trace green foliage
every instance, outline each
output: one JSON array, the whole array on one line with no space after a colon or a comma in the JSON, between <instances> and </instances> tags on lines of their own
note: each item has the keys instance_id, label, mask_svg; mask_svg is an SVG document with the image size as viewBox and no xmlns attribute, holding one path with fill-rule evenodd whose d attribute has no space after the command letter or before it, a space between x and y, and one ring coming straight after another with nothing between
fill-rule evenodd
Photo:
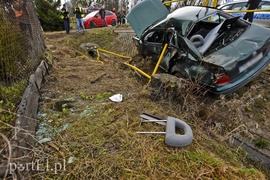
<instances>
[{"instance_id":1,"label":"green foliage","mask_svg":"<svg viewBox=\"0 0 270 180\"><path fill-rule=\"evenodd\" d=\"M256 178L257 170L253 168L240 168L238 169L240 173L244 174L249 177L251 178L249 179L255 179Z\"/></svg>"},{"instance_id":2,"label":"green foliage","mask_svg":"<svg viewBox=\"0 0 270 180\"><path fill-rule=\"evenodd\" d=\"M264 149L268 147L269 147L269 143L266 139L260 138L255 144L255 146L259 148Z\"/></svg>"},{"instance_id":3,"label":"green foliage","mask_svg":"<svg viewBox=\"0 0 270 180\"><path fill-rule=\"evenodd\" d=\"M63 20L62 20L60 16L60 11L57 9L59 9L61 5L61 1L59 0L56 1L56 2L52 0L35 0L36 10L37 13L39 14L42 27L43 27L44 31L55 31L64 30Z\"/></svg>"},{"instance_id":4,"label":"green foliage","mask_svg":"<svg viewBox=\"0 0 270 180\"><path fill-rule=\"evenodd\" d=\"M23 81L19 81L15 83L14 82L12 86L8 86L0 85L0 90L1 94L0 95L0 99L4 100L4 102L12 102L13 104L17 104L26 86L27 82L26 80L21 80Z\"/></svg>"},{"instance_id":5,"label":"green foliage","mask_svg":"<svg viewBox=\"0 0 270 180\"><path fill-rule=\"evenodd\" d=\"M259 109L263 109L267 107L267 99L262 97L263 98L256 99L256 102L254 104L255 108Z\"/></svg>"},{"instance_id":6,"label":"green foliage","mask_svg":"<svg viewBox=\"0 0 270 180\"><path fill-rule=\"evenodd\" d=\"M194 162L199 166L207 166L212 165L210 166L216 167L222 164L222 160L218 158L213 155L210 155L209 153L199 149L195 150L197 151L193 151L187 152L187 157Z\"/></svg>"},{"instance_id":7,"label":"green foliage","mask_svg":"<svg viewBox=\"0 0 270 180\"><path fill-rule=\"evenodd\" d=\"M91 98L91 97L87 95L83 92L80 92L80 98L84 100L90 100Z\"/></svg>"},{"instance_id":8,"label":"green foliage","mask_svg":"<svg viewBox=\"0 0 270 180\"><path fill-rule=\"evenodd\" d=\"M104 93L97 94L96 97L98 100L104 99L105 98L109 96L110 95L112 94L109 92L102 92Z\"/></svg>"},{"instance_id":9,"label":"green foliage","mask_svg":"<svg viewBox=\"0 0 270 180\"><path fill-rule=\"evenodd\" d=\"M18 105L24 90L27 83L26 79L22 81L19 81L15 83L11 86L0 85L0 121L10 124L12 124L14 119L16 116L16 106ZM3 130L9 130L9 127L3 124L0 124L0 129Z\"/></svg>"}]
</instances>

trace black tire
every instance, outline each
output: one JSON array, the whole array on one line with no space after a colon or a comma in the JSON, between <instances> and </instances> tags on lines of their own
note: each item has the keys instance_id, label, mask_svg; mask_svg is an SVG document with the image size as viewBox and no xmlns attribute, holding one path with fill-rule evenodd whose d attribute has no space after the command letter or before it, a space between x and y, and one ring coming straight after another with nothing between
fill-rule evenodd
<instances>
[{"instance_id":1,"label":"black tire","mask_svg":"<svg viewBox=\"0 0 270 180\"><path fill-rule=\"evenodd\" d=\"M112 20L112 21L111 25L114 26L116 26L117 25L116 20Z\"/></svg>"},{"instance_id":2,"label":"black tire","mask_svg":"<svg viewBox=\"0 0 270 180\"><path fill-rule=\"evenodd\" d=\"M182 65L177 64L173 66L171 70L171 74L176 76L177 77L185 79L188 79L188 77L189 79L188 74L183 67L180 66Z\"/></svg>"},{"instance_id":3,"label":"black tire","mask_svg":"<svg viewBox=\"0 0 270 180\"><path fill-rule=\"evenodd\" d=\"M97 27L95 22L93 21L91 21L90 24L90 28L96 28Z\"/></svg>"}]
</instances>

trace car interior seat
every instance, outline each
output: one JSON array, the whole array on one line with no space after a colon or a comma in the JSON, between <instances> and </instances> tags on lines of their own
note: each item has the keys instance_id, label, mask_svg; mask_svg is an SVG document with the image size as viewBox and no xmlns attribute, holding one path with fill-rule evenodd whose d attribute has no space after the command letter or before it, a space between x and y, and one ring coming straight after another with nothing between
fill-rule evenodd
<instances>
[{"instance_id":1,"label":"car interior seat","mask_svg":"<svg viewBox=\"0 0 270 180\"><path fill-rule=\"evenodd\" d=\"M190 39L190 40L194 45L196 48L197 48L203 45L204 44L204 40L203 36L199 34L197 34L193 35Z\"/></svg>"},{"instance_id":2,"label":"car interior seat","mask_svg":"<svg viewBox=\"0 0 270 180\"><path fill-rule=\"evenodd\" d=\"M195 46L201 54L204 54L207 50L212 44L218 35L218 32L222 25L223 25L224 21L222 22L214 28L203 38L203 36L199 34L196 34L191 37L190 40Z\"/></svg>"},{"instance_id":3,"label":"car interior seat","mask_svg":"<svg viewBox=\"0 0 270 180\"><path fill-rule=\"evenodd\" d=\"M197 48L203 45L204 43L204 38L207 34L207 32L205 28L204 27L202 28L191 36L192 37L188 39L195 45L196 49Z\"/></svg>"}]
</instances>

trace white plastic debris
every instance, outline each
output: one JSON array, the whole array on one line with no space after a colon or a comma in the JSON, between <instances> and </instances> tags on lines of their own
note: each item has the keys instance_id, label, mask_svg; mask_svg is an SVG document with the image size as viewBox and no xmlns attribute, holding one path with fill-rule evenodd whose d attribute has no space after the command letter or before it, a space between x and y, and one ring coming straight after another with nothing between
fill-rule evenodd
<instances>
[{"instance_id":1,"label":"white plastic debris","mask_svg":"<svg viewBox=\"0 0 270 180\"><path fill-rule=\"evenodd\" d=\"M76 159L76 157L71 156L70 158L69 156L68 163L68 164L73 163Z\"/></svg>"},{"instance_id":2,"label":"white plastic debris","mask_svg":"<svg viewBox=\"0 0 270 180\"><path fill-rule=\"evenodd\" d=\"M122 95L120 94L116 94L108 98L112 101L115 102L122 102Z\"/></svg>"},{"instance_id":3,"label":"white plastic debris","mask_svg":"<svg viewBox=\"0 0 270 180\"><path fill-rule=\"evenodd\" d=\"M48 142L52 140L51 138L44 138L38 141L38 142L42 144L43 143L44 143Z\"/></svg>"}]
</instances>

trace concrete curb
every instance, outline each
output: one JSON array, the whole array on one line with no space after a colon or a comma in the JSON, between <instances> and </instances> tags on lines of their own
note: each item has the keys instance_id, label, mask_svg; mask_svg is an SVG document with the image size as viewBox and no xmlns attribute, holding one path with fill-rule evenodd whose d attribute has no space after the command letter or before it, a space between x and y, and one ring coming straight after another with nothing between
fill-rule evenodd
<instances>
[{"instance_id":1,"label":"concrete curb","mask_svg":"<svg viewBox=\"0 0 270 180\"><path fill-rule=\"evenodd\" d=\"M4 166L0 167L0 177L3 177L5 179L6 176L11 176L17 179L29 179L26 177L30 177L31 173L30 171L22 170L18 168L14 168L13 167L14 171L10 171L11 164L15 165L24 165L28 164L32 162L31 152L36 143L35 135L38 122L37 120L38 104L41 97L41 93L40 89L45 80L45 76L49 74L49 70L50 66L46 61L42 60L40 64L37 68L35 72L31 75L29 79L29 83L24 92L21 102L18 107L17 116L14 127L11 133L10 142L11 153L7 148L6 151L7 157L11 158L9 162L4 160Z\"/></svg>"}]
</instances>

